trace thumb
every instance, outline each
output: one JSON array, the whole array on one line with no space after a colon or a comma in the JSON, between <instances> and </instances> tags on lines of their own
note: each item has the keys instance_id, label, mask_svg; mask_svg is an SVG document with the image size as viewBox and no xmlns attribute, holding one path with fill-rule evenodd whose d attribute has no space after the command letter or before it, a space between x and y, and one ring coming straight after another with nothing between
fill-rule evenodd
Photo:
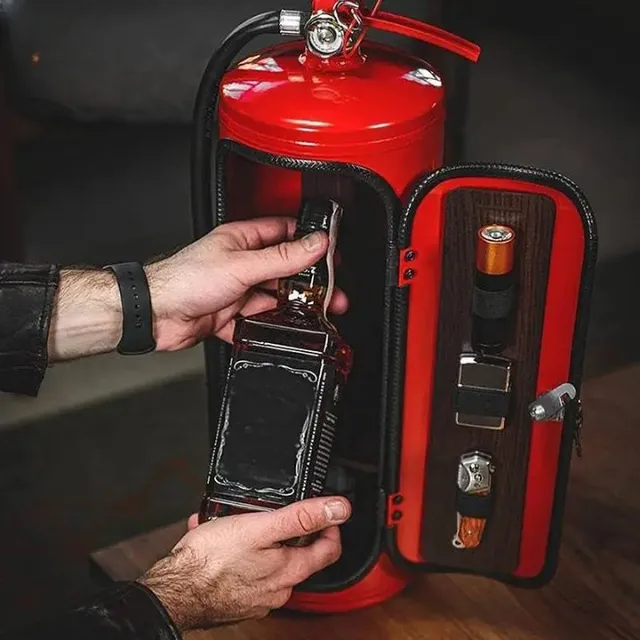
<instances>
[{"instance_id":1,"label":"thumb","mask_svg":"<svg viewBox=\"0 0 640 640\"><path fill-rule=\"evenodd\" d=\"M259 519L255 519L250 534L262 546L268 546L277 543L319 532L330 527L342 524L348 520L351 514L351 504L344 498L333 497L331 498L317 498L301 501L271 512L262 514Z\"/></svg>"},{"instance_id":2,"label":"thumb","mask_svg":"<svg viewBox=\"0 0 640 640\"><path fill-rule=\"evenodd\" d=\"M301 239L282 243L262 249L238 252L234 267L237 277L247 286L253 286L266 281L293 275L314 264L325 254L328 248L328 236L322 232L315 232Z\"/></svg>"}]
</instances>

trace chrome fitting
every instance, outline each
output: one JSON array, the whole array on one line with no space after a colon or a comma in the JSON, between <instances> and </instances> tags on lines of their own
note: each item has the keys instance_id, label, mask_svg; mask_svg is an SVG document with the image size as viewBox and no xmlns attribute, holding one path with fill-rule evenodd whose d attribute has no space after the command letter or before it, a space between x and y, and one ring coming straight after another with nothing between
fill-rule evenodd
<instances>
[{"instance_id":1,"label":"chrome fitting","mask_svg":"<svg viewBox=\"0 0 640 640\"><path fill-rule=\"evenodd\" d=\"M280 13L279 24L280 34L283 36L300 36L303 34L304 26L303 21L304 17L304 13L300 11L290 10L281 10Z\"/></svg>"},{"instance_id":2,"label":"chrome fitting","mask_svg":"<svg viewBox=\"0 0 640 640\"><path fill-rule=\"evenodd\" d=\"M345 33L341 24L337 21L333 15L325 12L316 12L307 23L305 29L308 48L314 54L321 58L329 58L341 52L344 45L344 37Z\"/></svg>"}]
</instances>

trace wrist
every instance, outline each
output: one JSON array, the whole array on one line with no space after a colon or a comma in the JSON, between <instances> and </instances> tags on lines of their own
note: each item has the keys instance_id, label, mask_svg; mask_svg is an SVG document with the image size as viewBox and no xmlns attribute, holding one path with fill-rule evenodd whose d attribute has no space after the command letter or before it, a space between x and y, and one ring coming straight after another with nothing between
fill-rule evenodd
<instances>
[{"instance_id":1,"label":"wrist","mask_svg":"<svg viewBox=\"0 0 640 640\"><path fill-rule=\"evenodd\" d=\"M167 614L177 628L182 632L187 631L198 626L189 618L195 614L194 608L189 601L193 594L189 592L185 580L185 575L192 577L198 567L189 562L186 567L182 567L180 561L185 554L173 550L169 555L161 559L136 581L153 593L164 608Z\"/></svg>"},{"instance_id":2,"label":"wrist","mask_svg":"<svg viewBox=\"0 0 640 640\"><path fill-rule=\"evenodd\" d=\"M110 352L116 348L122 333L122 307L117 284L113 274L100 270L63 269L60 273L59 285L53 308L48 339L49 362L62 361L80 357Z\"/></svg>"},{"instance_id":3,"label":"wrist","mask_svg":"<svg viewBox=\"0 0 640 640\"><path fill-rule=\"evenodd\" d=\"M174 329L177 313L176 305L172 302L171 287L172 278L165 271L163 261L143 266L146 276L150 294L154 338L156 342L156 351L162 352L175 350Z\"/></svg>"}]
</instances>

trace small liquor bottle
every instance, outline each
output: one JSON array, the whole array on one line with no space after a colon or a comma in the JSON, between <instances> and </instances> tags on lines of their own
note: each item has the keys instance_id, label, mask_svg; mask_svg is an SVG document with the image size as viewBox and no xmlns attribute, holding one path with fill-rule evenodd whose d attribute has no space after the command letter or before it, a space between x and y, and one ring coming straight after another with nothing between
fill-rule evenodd
<instances>
[{"instance_id":1,"label":"small liquor bottle","mask_svg":"<svg viewBox=\"0 0 640 640\"><path fill-rule=\"evenodd\" d=\"M337 230L342 211L338 204L329 200L311 199L304 202L298 219L295 237L300 238L314 231L322 230L329 234L330 248L321 261L300 273L279 282L277 307L273 310L237 321L232 351L210 463L206 493L201 505L200 522L235 513L273 510L299 500L320 495L324 488L336 426L336 408L352 365L352 351L326 316L334 285L334 258Z\"/></svg>"}]
</instances>

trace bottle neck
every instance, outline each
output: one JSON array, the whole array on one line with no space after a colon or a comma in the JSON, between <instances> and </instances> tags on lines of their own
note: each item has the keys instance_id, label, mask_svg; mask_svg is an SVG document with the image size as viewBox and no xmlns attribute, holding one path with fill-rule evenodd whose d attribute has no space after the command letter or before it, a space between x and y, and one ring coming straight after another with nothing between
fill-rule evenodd
<instances>
[{"instance_id":1,"label":"bottle neck","mask_svg":"<svg viewBox=\"0 0 640 640\"><path fill-rule=\"evenodd\" d=\"M325 316L330 295L328 278L323 277L323 264L317 264L296 275L280 280L277 293L278 307L301 313L311 313Z\"/></svg>"},{"instance_id":2,"label":"bottle neck","mask_svg":"<svg viewBox=\"0 0 640 640\"><path fill-rule=\"evenodd\" d=\"M295 275L281 279L278 286L278 307L289 309L296 312L308 312L320 315L326 319L328 307L333 294L334 284L334 257L337 240L337 231L342 212L342 208L336 203L330 200L309 199L304 203L295 233L293 238L299 239L314 231L323 230L328 233L329 241L329 246L326 253L319 261Z\"/></svg>"}]
</instances>

